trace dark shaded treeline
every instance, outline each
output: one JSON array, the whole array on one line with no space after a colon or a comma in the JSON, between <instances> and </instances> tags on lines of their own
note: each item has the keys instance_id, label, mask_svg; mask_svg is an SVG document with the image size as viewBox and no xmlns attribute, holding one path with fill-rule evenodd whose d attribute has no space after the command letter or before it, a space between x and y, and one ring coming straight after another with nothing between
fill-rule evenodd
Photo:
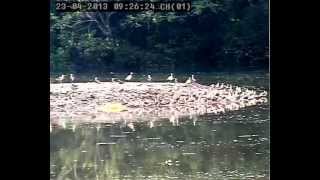
<instances>
[{"instance_id":1,"label":"dark shaded treeline","mask_svg":"<svg viewBox=\"0 0 320 180\"><path fill-rule=\"evenodd\" d=\"M51 72L75 72L79 73L112 71L117 72L162 72L221 71L226 70L230 71L245 70L268 70L269 56L268 41L269 37L268 26L268 0L195 0L192 5L193 11L186 13L164 13L142 12L137 13L119 12L91 12L57 13L52 6L51 18L51 57L50 62Z\"/></svg>"}]
</instances>

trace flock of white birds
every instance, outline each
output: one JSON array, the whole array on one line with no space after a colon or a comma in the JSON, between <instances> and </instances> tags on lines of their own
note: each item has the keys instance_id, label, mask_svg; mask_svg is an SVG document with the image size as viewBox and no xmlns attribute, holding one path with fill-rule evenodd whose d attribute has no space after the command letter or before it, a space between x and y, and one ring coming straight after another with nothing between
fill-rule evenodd
<instances>
[{"instance_id":1,"label":"flock of white birds","mask_svg":"<svg viewBox=\"0 0 320 180\"><path fill-rule=\"evenodd\" d=\"M178 79L172 74L174 73L170 73L170 77L169 75L166 80L168 81L177 83L178 81ZM185 81L186 84L190 84L194 82L196 82L196 80L193 74ZM68 78L67 77L67 76L63 74L54 80L59 81L57 82L61 83ZM130 72L125 78L124 80L127 81L131 81L133 78L133 72ZM115 78L113 78L112 77L111 82L114 82L125 83L119 79ZM69 77L70 81L74 83L75 77L73 74L70 74ZM152 77L149 73L146 80L149 82L153 81L152 80ZM95 77L93 82L100 83L102 82L97 78L99 77Z\"/></svg>"},{"instance_id":2,"label":"flock of white birds","mask_svg":"<svg viewBox=\"0 0 320 180\"><path fill-rule=\"evenodd\" d=\"M89 116L91 112L95 112L97 104L111 101L112 102L117 101L125 103L129 110L118 114L118 116L112 116L112 119L121 119L124 115L128 120L132 116L133 121L135 115L139 117L143 115L149 115L147 117L168 116L173 125L179 125L178 118L189 113L190 116L209 113L217 114L240 109L241 108L267 102L267 91L258 92L242 87L235 86L230 84L218 83L205 86L195 83L197 81L193 74L183 83L177 83L178 80L172 72L165 80L171 82L177 82L174 84L164 86L159 83L152 83L152 86L141 83L137 85L129 83L124 86L120 85L112 86L106 83L100 84L101 82L96 76L93 81L96 83L84 84L83 86L74 84L75 78L74 74L66 75L63 74L56 79L56 81L62 83L65 81L72 82L71 87L67 84L61 84L61 87L70 87L75 91L70 91L65 88L59 88L59 85L52 85L52 98L53 102L57 101L59 105L57 106L52 105L52 114L53 119L66 116L73 115L78 118L83 115L75 115L79 112L88 112ZM123 80L116 78L112 78L110 82L115 82L121 83L132 81L134 75L131 71ZM95 98L82 101L81 97L85 97L86 92L94 95ZM106 114L96 112L96 119L105 118ZM152 78L149 73L147 76L143 76L147 82L152 82ZM132 122L126 123L129 128L134 129ZM150 121L150 128L155 126L153 121ZM173 110L175 107L179 107L179 111ZM167 107L172 110L167 112ZM69 100L65 101L67 96ZM89 120L94 122L94 119ZM90 104L92 100L93 105ZM69 95L73 93L75 95ZM62 110L60 106L63 106ZM186 84L191 84L191 86Z\"/></svg>"}]
</instances>

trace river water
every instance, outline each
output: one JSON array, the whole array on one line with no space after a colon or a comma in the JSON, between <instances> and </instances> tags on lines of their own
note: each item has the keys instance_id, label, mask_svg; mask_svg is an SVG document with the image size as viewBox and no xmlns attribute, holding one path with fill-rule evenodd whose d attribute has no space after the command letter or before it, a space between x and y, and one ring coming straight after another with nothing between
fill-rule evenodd
<instances>
[{"instance_id":1,"label":"river water","mask_svg":"<svg viewBox=\"0 0 320 180\"><path fill-rule=\"evenodd\" d=\"M50 135L50 179L77 179L82 180L99 179L269 179L270 142L269 131L270 120L269 111L269 104L249 107L236 111L228 112L222 115L205 115L197 117L180 118L178 123L172 124L169 119L158 120L151 126L147 121L134 123L134 129L118 124L103 123L97 124L86 124L75 127L70 124L65 128L54 127ZM196 77L201 84L210 84L220 82L228 83L257 90L269 90L269 78L266 73L256 72L254 73L236 73L232 74L222 73L196 73ZM165 73L152 76L155 81L159 81L167 76ZM139 75L138 81L143 81L145 76ZM186 79L186 76L178 75L179 80ZM121 73L118 77L126 76Z\"/></svg>"}]
</instances>

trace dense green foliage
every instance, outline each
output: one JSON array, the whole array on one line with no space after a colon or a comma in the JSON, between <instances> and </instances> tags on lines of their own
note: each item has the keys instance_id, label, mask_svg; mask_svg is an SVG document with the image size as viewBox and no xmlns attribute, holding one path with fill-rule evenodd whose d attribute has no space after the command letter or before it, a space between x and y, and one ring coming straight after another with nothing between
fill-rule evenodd
<instances>
[{"instance_id":1,"label":"dense green foliage","mask_svg":"<svg viewBox=\"0 0 320 180\"><path fill-rule=\"evenodd\" d=\"M136 72L199 71L234 70L251 68L258 69L268 69L269 59L268 38L268 0L194 0L192 4L193 10L187 13L167 13L141 12L137 13L119 12L89 12L58 13L51 9L51 38L50 63L52 72L79 72L132 71Z\"/></svg>"}]
</instances>

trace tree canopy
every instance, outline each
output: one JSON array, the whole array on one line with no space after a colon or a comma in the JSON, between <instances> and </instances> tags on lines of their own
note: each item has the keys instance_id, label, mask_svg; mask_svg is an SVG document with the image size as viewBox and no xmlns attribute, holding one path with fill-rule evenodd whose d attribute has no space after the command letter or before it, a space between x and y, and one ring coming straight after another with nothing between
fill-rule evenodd
<instances>
[{"instance_id":1,"label":"tree canopy","mask_svg":"<svg viewBox=\"0 0 320 180\"><path fill-rule=\"evenodd\" d=\"M139 12L56 12L52 5L50 16L51 23L50 27L51 39L50 60L51 72L99 72L110 71L158 72L214 71L218 70L255 69L268 69L269 61L268 0L193 0L191 12L171 12L167 13L147 11Z\"/></svg>"}]
</instances>

